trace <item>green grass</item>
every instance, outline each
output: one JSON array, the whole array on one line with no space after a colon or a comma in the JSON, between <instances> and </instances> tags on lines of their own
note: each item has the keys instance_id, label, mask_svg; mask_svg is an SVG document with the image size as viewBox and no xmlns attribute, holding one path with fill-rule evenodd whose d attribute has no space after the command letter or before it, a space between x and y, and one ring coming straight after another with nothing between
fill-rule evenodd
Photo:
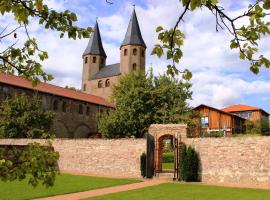
<instances>
[{"instance_id":1,"label":"green grass","mask_svg":"<svg viewBox=\"0 0 270 200\"><path fill-rule=\"evenodd\" d=\"M235 188L229 188L213 186L208 186L192 184L183 184L171 183L167 183L156 186L135 190L125 192L117 193L99 197L91 198L88 199L95 200L155 200L266 200L270 199L270 190L243 189Z\"/></svg>"},{"instance_id":2,"label":"green grass","mask_svg":"<svg viewBox=\"0 0 270 200\"><path fill-rule=\"evenodd\" d=\"M174 169L174 163L172 162L173 163L169 162L171 163L162 163L162 168L163 170L170 169Z\"/></svg>"},{"instance_id":3,"label":"green grass","mask_svg":"<svg viewBox=\"0 0 270 200\"><path fill-rule=\"evenodd\" d=\"M0 181L0 200L16 200L31 199L39 197L53 196L55 195L69 193L84 191L94 189L108 187L118 185L134 183L139 181L132 179L115 179L95 177L83 176L72 175L66 174L62 174L57 176L55 184L52 188L47 188L41 185L34 188L28 184L26 180L20 181L8 182L4 182Z\"/></svg>"}]
</instances>

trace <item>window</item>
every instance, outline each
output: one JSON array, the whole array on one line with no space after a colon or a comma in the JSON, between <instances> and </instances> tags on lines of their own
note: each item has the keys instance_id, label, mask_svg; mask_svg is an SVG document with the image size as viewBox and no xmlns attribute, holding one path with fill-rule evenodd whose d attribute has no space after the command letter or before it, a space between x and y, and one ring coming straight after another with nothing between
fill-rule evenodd
<instances>
[{"instance_id":1,"label":"window","mask_svg":"<svg viewBox=\"0 0 270 200\"><path fill-rule=\"evenodd\" d=\"M245 112L241 112L237 113L238 116L246 119L250 119L252 116L252 112L251 111L247 111Z\"/></svg>"},{"instance_id":2,"label":"window","mask_svg":"<svg viewBox=\"0 0 270 200\"><path fill-rule=\"evenodd\" d=\"M83 107L80 103L79 108L79 114L83 114Z\"/></svg>"},{"instance_id":3,"label":"window","mask_svg":"<svg viewBox=\"0 0 270 200\"><path fill-rule=\"evenodd\" d=\"M136 63L133 63L133 71L136 71Z\"/></svg>"},{"instance_id":4,"label":"window","mask_svg":"<svg viewBox=\"0 0 270 200\"><path fill-rule=\"evenodd\" d=\"M141 56L144 57L145 55L145 51L143 49L141 52Z\"/></svg>"},{"instance_id":5,"label":"window","mask_svg":"<svg viewBox=\"0 0 270 200\"><path fill-rule=\"evenodd\" d=\"M100 109L100 113L103 114L104 110L102 109Z\"/></svg>"},{"instance_id":6,"label":"window","mask_svg":"<svg viewBox=\"0 0 270 200\"><path fill-rule=\"evenodd\" d=\"M84 61L85 63L85 65L88 61L88 57L85 57Z\"/></svg>"},{"instance_id":7,"label":"window","mask_svg":"<svg viewBox=\"0 0 270 200\"><path fill-rule=\"evenodd\" d=\"M58 100L55 100L53 103L53 110L56 111L58 110L58 106L59 104Z\"/></svg>"},{"instance_id":8,"label":"window","mask_svg":"<svg viewBox=\"0 0 270 200\"><path fill-rule=\"evenodd\" d=\"M203 117L201 117L201 127L203 128L207 128L209 125L209 120L207 116Z\"/></svg>"},{"instance_id":9,"label":"window","mask_svg":"<svg viewBox=\"0 0 270 200\"><path fill-rule=\"evenodd\" d=\"M124 51L124 56L126 56L128 52L128 50L126 48Z\"/></svg>"},{"instance_id":10,"label":"window","mask_svg":"<svg viewBox=\"0 0 270 200\"><path fill-rule=\"evenodd\" d=\"M83 84L83 91L86 91L86 84Z\"/></svg>"},{"instance_id":11,"label":"window","mask_svg":"<svg viewBox=\"0 0 270 200\"><path fill-rule=\"evenodd\" d=\"M90 107L87 107L86 110L86 115L89 116L90 114Z\"/></svg>"},{"instance_id":12,"label":"window","mask_svg":"<svg viewBox=\"0 0 270 200\"><path fill-rule=\"evenodd\" d=\"M93 59L93 63L96 63L96 56L94 56Z\"/></svg>"},{"instance_id":13,"label":"window","mask_svg":"<svg viewBox=\"0 0 270 200\"><path fill-rule=\"evenodd\" d=\"M105 83L105 87L110 87L110 80L108 78Z\"/></svg>"},{"instance_id":14,"label":"window","mask_svg":"<svg viewBox=\"0 0 270 200\"><path fill-rule=\"evenodd\" d=\"M133 55L137 55L137 49L135 47L133 50Z\"/></svg>"},{"instance_id":15,"label":"window","mask_svg":"<svg viewBox=\"0 0 270 200\"><path fill-rule=\"evenodd\" d=\"M102 88L103 87L102 80L98 81L98 88Z\"/></svg>"},{"instance_id":16,"label":"window","mask_svg":"<svg viewBox=\"0 0 270 200\"><path fill-rule=\"evenodd\" d=\"M62 112L66 112L67 110L67 103L65 102L63 102L62 107Z\"/></svg>"},{"instance_id":17,"label":"window","mask_svg":"<svg viewBox=\"0 0 270 200\"><path fill-rule=\"evenodd\" d=\"M104 64L104 59L102 57L100 63L103 64Z\"/></svg>"}]
</instances>

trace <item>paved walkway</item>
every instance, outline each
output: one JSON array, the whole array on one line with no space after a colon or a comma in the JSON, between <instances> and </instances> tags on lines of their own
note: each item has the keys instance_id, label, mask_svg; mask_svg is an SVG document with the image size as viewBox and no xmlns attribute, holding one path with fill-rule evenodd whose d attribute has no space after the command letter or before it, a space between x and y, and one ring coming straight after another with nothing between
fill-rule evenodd
<instances>
[{"instance_id":1,"label":"paved walkway","mask_svg":"<svg viewBox=\"0 0 270 200\"><path fill-rule=\"evenodd\" d=\"M102 196L103 195L114 193L131 190L143 188L147 187L161 184L167 182L166 180L152 179L154 180L147 180L142 182L124 185L116 186L108 188L98 189L81 192L68 194L55 196L51 197L43 198L38 200L77 200L90 197Z\"/></svg>"}]
</instances>

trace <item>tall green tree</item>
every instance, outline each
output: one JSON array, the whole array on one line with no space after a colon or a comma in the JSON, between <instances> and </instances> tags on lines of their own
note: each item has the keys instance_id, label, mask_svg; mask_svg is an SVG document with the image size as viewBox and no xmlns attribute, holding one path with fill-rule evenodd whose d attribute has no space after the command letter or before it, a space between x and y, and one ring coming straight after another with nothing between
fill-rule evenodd
<instances>
[{"instance_id":1,"label":"tall green tree","mask_svg":"<svg viewBox=\"0 0 270 200\"><path fill-rule=\"evenodd\" d=\"M165 75L156 77L154 77L151 72L148 76L143 73L135 72L135 73L128 74L120 78L119 84L113 88L112 99L115 103L115 110L111 110L108 114L101 115L99 119L99 130L104 137L114 138L117 137L128 137L133 136L138 138L143 137L152 123L176 123L183 122L187 123L191 118L189 117L190 113L190 108L187 101L191 99L192 93L190 90L192 84Z\"/></svg>"},{"instance_id":2,"label":"tall green tree","mask_svg":"<svg viewBox=\"0 0 270 200\"><path fill-rule=\"evenodd\" d=\"M270 22L268 17L270 14L270 0L254 0L246 9L243 13L237 16L231 17L229 13L222 5L223 0L179 0L179 6L183 8L173 28L165 29L160 26L155 29L158 34L159 44L156 44L152 52L153 55L157 55L159 57L165 56L167 60L172 60L172 64L167 65L167 73L173 75L181 73L183 74L183 78L188 79L192 78L192 73L187 69L179 69L178 65L183 55L182 48L184 44L185 35L179 26L182 23L184 23L189 20L186 17L187 13L191 12L195 12L200 9L205 9L214 14L213 17L216 21L216 31L225 29L231 34L230 48L238 50L240 59L248 61L250 70L257 75L262 67L269 68L270 66L270 60L261 53L260 55L259 42L263 36L270 34Z\"/></svg>"},{"instance_id":3,"label":"tall green tree","mask_svg":"<svg viewBox=\"0 0 270 200\"><path fill-rule=\"evenodd\" d=\"M30 143L26 146L11 146L13 145L0 146L0 180L7 181L21 180L27 178L29 183L35 187L40 182L46 186L52 186L54 182L58 170L56 166L56 163L59 158L58 152L55 152L49 140L46 145L41 145L37 143ZM42 102L37 96L31 97L22 94L10 99L6 99L0 106L0 138L36 138L47 139L54 138L55 134L51 130L54 116L52 112L43 110Z\"/></svg>"}]
</instances>

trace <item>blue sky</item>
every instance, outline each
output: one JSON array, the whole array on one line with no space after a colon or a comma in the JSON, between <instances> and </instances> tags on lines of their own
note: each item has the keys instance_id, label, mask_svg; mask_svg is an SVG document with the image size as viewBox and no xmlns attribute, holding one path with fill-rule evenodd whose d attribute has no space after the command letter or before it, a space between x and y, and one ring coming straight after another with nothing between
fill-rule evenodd
<instances>
[{"instance_id":1,"label":"blue sky","mask_svg":"<svg viewBox=\"0 0 270 200\"><path fill-rule=\"evenodd\" d=\"M215 32L215 19L209 11L205 10L199 10L194 13L188 13L185 19L185 23L180 25L180 29L184 31L186 35L184 50L184 56L179 66L181 68L189 68L193 73L193 100L190 102L193 107L202 103L219 108L234 104L247 104L260 107L270 112L270 69L263 69L259 75L252 74L249 70L249 64L240 60L237 51L230 51L229 44L231 37L227 31ZM58 10L70 9L78 14L79 20L77 24L83 27L93 26L97 16L99 24L104 47L108 57L107 64L119 62L119 47L124 37L133 6L131 5L136 4L136 9L143 37L147 45L147 69L152 66L155 74L165 73L167 62L164 58L158 59L154 56L149 56L153 45L157 43L155 29L159 25L166 27L172 27L175 23L182 9L178 0L111 0L115 4L109 5L103 0L47 0L48 4L52 7ZM48 72L53 74L55 78L52 83L63 86L67 85L79 88L81 84L82 60L81 56L88 42L88 39L78 40L70 40L66 38L59 40L59 34L56 32L42 30L34 19L30 24L29 28L31 36L36 37L42 49L47 50L49 54L49 59L43 63L44 69ZM235 0L221 0L223 6L227 9L230 16L235 16L241 14L249 4L249 0L233 1ZM266 37L262 39L261 46L262 52L270 59L270 48L269 43L270 37ZM0 27L6 24L11 24L10 28L14 23L12 17L4 17L0 16ZM22 30L18 35L21 42L25 36ZM10 41L6 41L6 43L0 45L0 49Z\"/></svg>"}]
</instances>

